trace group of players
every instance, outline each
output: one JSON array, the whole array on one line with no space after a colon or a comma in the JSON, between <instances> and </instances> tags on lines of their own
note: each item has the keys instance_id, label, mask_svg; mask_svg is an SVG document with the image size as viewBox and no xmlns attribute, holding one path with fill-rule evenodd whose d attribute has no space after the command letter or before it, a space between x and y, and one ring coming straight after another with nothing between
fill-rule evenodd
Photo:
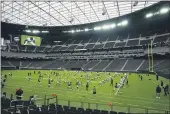
<instances>
[{"instance_id":1,"label":"group of players","mask_svg":"<svg viewBox=\"0 0 170 114\"><path fill-rule=\"evenodd\" d=\"M116 81L115 86L113 86L113 82L114 82L113 79L114 76L118 76L118 74L116 73L113 75L112 76L109 72L108 75L105 80L99 81L99 85L103 86L106 82L110 81L110 86L111 86L115 87L113 89L113 91L117 90L117 92L118 92L120 88L124 87L125 84L128 85L128 76L125 72L124 74L121 78L119 83L117 83ZM164 96L167 96L169 93L169 86L170 85L166 84L164 86L163 81L161 81L161 86L158 85L156 88L156 98L160 99L161 88L162 89L164 90ZM101 77L101 75L97 72L95 76L96 77L90 78L91 77L87 74L83 75L81 75L81 78L84 78L88 81L84 84L87 92L89 89L89 83L94 80L102 78ZM36 72L35 70L34 73L35 74L39 73L37 74L39 75L38 78L38 84L41 85L41 81L43 78L45 74L45 77L48 77L48 86L49 88L54 81L51 77L51 76L46 73L44 74L40 71ZM61 86L62 81L59 73L57 72L52 72L51 70L51 75L55 75L57 79L56 82L56 86ZM65 80L63 82L67 84L67 89L72 90L73 90L72 86L72 82L68 80L68 77L65 77ZM78 72L79 73L79 71L78 70L77 72L75 75L73 75L76 80L76 89L79 90L79 87L83 85L81 81L77 80L75 77ZM5 85L5 81L6 83L7 77L8 75L6 74L2 75L2 74L0 75L4 78L1 81L1 87L3 88ZM28 72L28 75L27 78L29 82L31 79L31 74L32 76L31 72ZM94 86L92 90L94 95L95 93L96 95L96 87ZM139 79L142 80L143 80L142 74L141 76L139 73ZM12 76L12 73L9 73L9 76ZM72 75L71 73L70 75Z\"/></svg>"},{"instance_id":2,"label":"group of players","mask_svg":"<svg viewBox=\"0 0 170 114\"><path fill-rule=\"evenodd\" d=\"M115 83L115 86L113 86L113 77L116 75L118 75L116 72L115 75L112 76L110 73L106 73L107 77L104 79L100 81L99 80L99 85L103 86L103 85L109 81L110 81L110 85L114 87L114 89L113 87L114 91L119 88L123 87L125 84L125 82L128 86L128 77L126 73L125 72L124 76L122 76L119 83ZM85 78L87 80L85 84L84 84L87 92L89 90L89 86L90 82L101 78L101 76L97 71L95 75L92 79L88 74L81 75L81 78ZM38 84L41 85L41 81L43 78L45 74L45 77L48 77L48 87L50 87L54 80L51 77L51 76L46 73L44 74L40 71L38 71ZM57 80L56 81L56 86L61 86L62 81L59 73L55 72L52 72L51 70L51 75L55 75ZM66 76L63 82L64 83L68 84L67 85L67 89L72 90L74 89L72 87L73 83L67 79L69 78L67 77ZM76 83L75 83L77 91L78 89L79 91L79 87L83 85L81 81L79 79L78 81L75 77L78 72L79 74L79 72L78 70L76 74L73 74L73 78L75 78L76 79ZM94 86L92 90L94 95L95 93L96 95L96 87ZM28 77L27 77L30 82L30 80L31 72L28 72ZM35 74L36 74L35 70L34 73Z\"/></svg>"},{"instance_id":3,"label":"group of players","mask_svg":"<svg viewBox=\"0 0 170 114\"><path fill-rule=\"evenodd\" d=\"M163 88L164 92L164 96L168 96L166 95L170 94L169 89L169 85L167 84L164 85L163 81L161 81L161 86L157 85L156 90L156 98L160 99L160 94Z\"/></svg>"},{"instance_id":4,"label":"group of players","mask_svg":"<svg viewBox=\"0 0 170 114\"><path fill-rule=\"evenodd\" d=\"M7 78L8 75L6 74L2 75L4 74L1 74L2 78L1 76L1 87L4 88ZM9 76L12 76L12 73L9 72Z\"/></svg>"}]
</instances>

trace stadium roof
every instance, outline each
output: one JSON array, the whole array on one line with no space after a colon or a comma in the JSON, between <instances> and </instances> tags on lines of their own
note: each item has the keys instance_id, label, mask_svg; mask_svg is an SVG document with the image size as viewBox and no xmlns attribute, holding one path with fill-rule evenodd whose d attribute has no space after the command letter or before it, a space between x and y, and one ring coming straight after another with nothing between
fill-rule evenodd
<instances>
[{"instance_id":1,"label":"stadium roof","mask_svg":"<svg viewBox=\"0 0 170 114\"><path fill-rule=\"evenodd\" d=\"M33 1L27 2L23 2L25 1L19 2L7 2L3 1L5 2L1 2L1 21L11 23L26 25L41 26L61 26L76 25L89 23L101 21L110 19L134 12L154 4L158 2L158 1L151 2L145 1L141 2L135 1L121 2L123 1L105 2L31 2Z\"/></svg>"}]
</instances>

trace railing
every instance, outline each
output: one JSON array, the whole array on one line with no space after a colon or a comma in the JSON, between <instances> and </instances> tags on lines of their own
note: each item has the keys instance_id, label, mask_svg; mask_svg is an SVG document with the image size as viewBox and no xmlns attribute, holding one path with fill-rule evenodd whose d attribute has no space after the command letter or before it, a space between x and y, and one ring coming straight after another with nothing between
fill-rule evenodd
<instances>
[{"instance_id":1,"label":"railing","mask_svg":"<svg viewBox=\"0 0 170 114\"><path fill-rule=\"evenodd\" d=\"M149 107L143 107L131 105L122 105L110 102L111 103L92 103L81 101L75 101L69 100L59 99L56 97L52 97L54 98L46 98L47 102L48 101L46 105L48 105L52 103L55 103L57 105L61 105L65 106L74 107L88 109L96 109L101 110L114 111L118 112L135 113L144 113L146 114L151 113L155 113L170 114L170 110L166 110L153 108Z\"/></svg>"},{"instance_id":2,"label":"railing","mask_svg":"<svg viewBox=\"0 0 170 114\"><path fill-rule=\"evenodd\" d=\"M155 113L170 114L170 110L159 109L148 107L142 106L144 107L132 105L128 104L130 105L123 105L119 103L112 102L106 103L108 102L102 103L97 103L97 100L95 104L92 100L92 102L84 102L83 100L81 101L76 101L76 98L74 101L72 100L58 99L56 94L51 95L53 96L49 95L45 95L45 97L43 98L36 98L35 103L37 106L53 104L66 106L73 107L88 109L96 109L101 110L114 111L118 112L133 113L146 113L144 114L152 113L157 114ZM14 99L14 96L12 94L9 96L12 101L11 100L11 104L13 101L16 101L11 99ZM22 100L21 102L23 102Z\"/></svg>"}]
</instances>

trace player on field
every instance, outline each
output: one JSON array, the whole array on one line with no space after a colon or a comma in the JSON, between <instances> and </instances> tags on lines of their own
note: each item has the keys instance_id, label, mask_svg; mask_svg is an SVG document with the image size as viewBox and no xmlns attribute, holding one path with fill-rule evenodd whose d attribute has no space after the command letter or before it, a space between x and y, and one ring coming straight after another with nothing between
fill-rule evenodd
<instances>
[{"instance_id":1,"label":"player on field","mask_svg":"<svg viewBox=\"0 0 170 114\"><path fill-rule=\"evenodd\" d=\"M143 76L141 74L140 79L141 80L143 80Z\"/></svg>"},{"instance_id":2,"label":"player on field","mask_svg":"<svg viewBox=\"0 0 170 114\"><path fill-rule=\"evenodd\" d=\"M127 86L128 84L128 79L127 77L126 84Z\"/></svg>"},{"instance_id":3,"label":"player on field","mask_svg":"<svg viewBox=\"0 0 170 114\"><path fill-rule=\"evenodd\" d=\"M114 87L114 91L115 90L118 88L118 84L116 83Z\"/></svg>"},{"instance_id":4,"label":"player on field","mask_svg":"<svg viewBox=\"0 0 170 114\"><path fill-rule=\"evenodd\" d=\"M161 82L161 86L162 88L164 84L162 80Z\"/></svg>"},{"instance_id":5,"label":"player on field","mask_svg":"<svg viewBox=\"0 0 170 114\"><path fill-rule=\"evenodd\" d=\"M88 81L86 84L86 89L88 92L89 85Z\"/></svg>"},{"instance_id":6,"label":"player on field","mask_svg":"<svg viewBox=\"0 0 170 114\"><path fill-rule=\"evenodd\" d=\"M5 73L4 78L7 79L7 75Z\"/></svg>"},{"instance_id":7,"label":"player on field","mask_svg":"<svg viewBox=\"0 0 170 114\"><path fill-rule=\"evenodd\" d=\"M113 78L111 78L111 81L110 86L113 86Z\"/></svg>"},{"instance_id":8,"label":"player on field","mask_svg":"<svg viewBox=\"0 0 170 114\"><path fill-rule=\"evenodd\" d=\"M156 88L156 98L160 99L161 87L158 85Z\"/></svg>"},{"instance_id":9,"label":"player on field","mask_svg":"<svg viewBox=\"0 0 170 114\"><path fill-rule=\"evenodd\" d=\"M9 72L9 76L12 76L12 73Z\"/></svg>"},{"instance_id":10,"label":"player on field","mask_svg":"<svg viewBox=\"0 0 170 114\"><path fill-rule=\"evenodd\" d=\"M3 81L1 79L1 88L4 88L5 85Z\"/></svg>"},{"instance_id":11,"label":"player on field","mask_svg":"<svg viewBox=\"0 0 170 114\"><path fill-rule=\"evenodd\" d=\"M72 89L71 84L71 82L68 82L68 89Z\"/></svg>"},{"instance_id":12,"label":"player on field","mask_svg":"<svg viewBox=\"0 0 170 114\"><path fill-rule=\"evenodd\" d=\"M38 80L38 84L41 85L41 81L39 77Z\"/></svg>"},{"instance_id":13,"label":"player on field","mask_svg":"<svg viewBox=\"0 0 170 114\"><path fill-rule=\"evenodd\" d=\"M51 83L50 77L48 80L48 87L50 87Z\"/></svg>"},{"instance_id":14,"label":"player on field","mask_svg":"<svg viewBox=\"0 0 170 114\"><path fill-rule=\"evenodd\" d=\"M93 91L93 95L97 94L96 93L96 89L94 85Z\"/></svg>"},{"instance_id":15,"label":"player on field","mask_svg":"<svg viewBox=\"0 0 170 114\"><path fill-rule=\"evenodd\" d=\"M169 94L169 89L168 91L169 87L167 83L164 88L164 96L168 96L166 95Z\"/></svg>"},{"instance_id":16,"label":"player on field","mask_svg":"<svg viewBox=\"0 0 170 114\"><path fill-rule=\"evenodd\" d=\"M27 78L29 82L31 78L30 76L30 73L28 73L28 77Z\"/></svg>"},{"instance_id":17,"label":"player on field","mask_svg":"<svg viewBox=\"0 0 170 114\"><path fill-rule=\"evenodd\" d=\"M76 84L76 88L79 89L79 81L77 80Z\"/></svg>"},{"instance_id":18,"label":"player on field","mask_svg":"<svg viewBox=\"0 0 170 114\"><path fill-rule=\"evenodd\" d=\"M166 86L165 86L167 94L169 94L169 85L167 83Z\"/></svg>"},{"instance_id":19,"label":"player on field","mask_svg":"<svg viewBox=\"0 0 170 114\"><path fill-rule=\"evenodd\" d=\"M55 84L61 86L61 82L60 77L57 81L57 84Z\"/></svg>"}]
</instances>

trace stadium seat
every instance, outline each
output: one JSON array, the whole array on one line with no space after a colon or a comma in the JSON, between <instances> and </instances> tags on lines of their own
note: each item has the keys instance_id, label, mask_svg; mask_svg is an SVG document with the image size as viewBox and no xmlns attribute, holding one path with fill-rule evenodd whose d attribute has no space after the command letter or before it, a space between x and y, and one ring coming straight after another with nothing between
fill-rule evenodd
<instances>
[{"instance_id":1,"label":"stadium seat","mask_svg":"<svg viewBox=\"0 0 170 114\"><path fill-rule=\"evenodd\" d=\"M90 114L92 111L92 109L86 109L84 112L84 114Z\"/></svg>"},{"instance_id":2,"label":"stadium seat","mask_svg":"<svg viewBox=\"0 0 170 114\"><path fill-rule=\"evenodd\" d=\"M93 112L101 113L100 112L100 110L96 109L94 109Z\"/></svg>"},{"instance_id":3,"label":"stadium seat","mask_svg":"<svg viewBox=\"0 0 170 114\"><path fill-rule=\"evenodd\" d=\"M114 111L110 111L110 114L116 114L118 113Z\"/></svg>"},{"instance_id":4,"label":"stadium seat","mask_svg":"<svg viewBox=\"0 0 170 114\"><path fill-rule=\"evenodd\" d=\"M71 112L72 111L76 111L76 107L70 107Z\"/></svg>"},{"instance_id":5,"label":"stadium seat","mask_svg":"<svg viewBox=\"0 0 170 114\"><path fill-rule=\"evenodd\" d=\"M104 110L103 111L102 109L100 114L108 114L108 111Z\"/></svg>"},{"instance_id":6,"label":"stadium seat","mask_svg":"<svg viewBox=\"0 0 170 114\"><path fill-rule=\"evenodd\" d=\"M78 108L78 111L83 112L84 112L84 109L82 108Z\"/></svg>"},{"instance_id":7,"label":"stadium seat","mask_svg":"<svg viewBox=\"0 0 170 114\"><path fill-rule=\"evenodd\" d=\"M124 112L118 112L118 114L127 114Z\"/></svg>"},{"instance_id":8,"label":"stadium seat","mask_svg":"<svg viewBox=\"0 0 170 114\"><path fill-rule=\"evenodd\" d=\"M64 110L65 111L69 111L70 107L69 109L69 106L63 106Z\"/></svg>"}]
</instances>

